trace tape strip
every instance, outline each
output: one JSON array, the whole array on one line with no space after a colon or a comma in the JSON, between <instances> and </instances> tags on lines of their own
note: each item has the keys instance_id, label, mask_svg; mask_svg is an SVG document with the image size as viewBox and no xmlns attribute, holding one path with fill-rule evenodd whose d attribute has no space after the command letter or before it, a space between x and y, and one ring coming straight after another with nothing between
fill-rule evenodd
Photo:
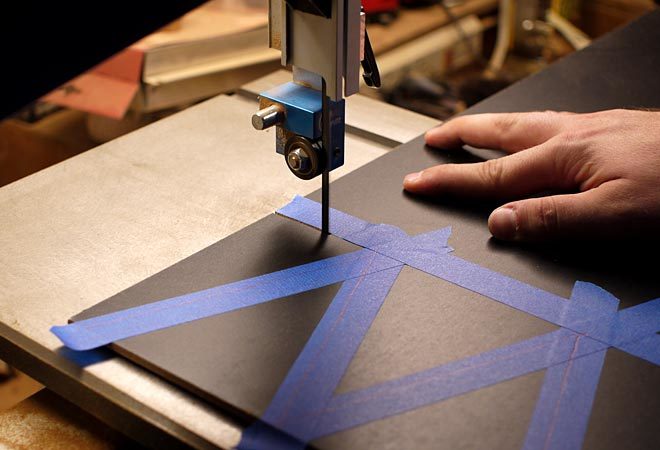
<instances>
[{"instance_id":1,"label":"tape strip","mask_svg":"<svg viewBox=\"0 0 660 450\"><path fill-rule=\"evenodd\" d=\"M447 244L449 229L411 238L392 226L374 225L332 209L331 214L331 232L342 238L515 308L564 327L554 333L382 384L333 397L328 406L308 404L300 413L306 424L311 416L321 418L314 432L298 433L303 440L309 440L400 413L544 368L548 369L525 444L527 448L579 448L583 440L607 348L613 345L660 365L655 332L660 328L660 302L655 300L618 312L618 299L591 283L576 282L571 298L567 300L451 255L451 248ZM320 225L319 204L298 196L278 213L315 227Z\"/></svg>"},{"instance_id":2,"label":"tape strip","mask_svg":"<svg viewBox=\"0 0 660 450\"><path fill-rule=\"evenodd\" d=\"M613 345L660 365L657 331L660 317L660 299L617 312L618 300L603 290L589 283L576 283L570 301L450 255L452 249L446 244L451 230L445 229L413 237L390 225L374 225L332 209L331 233L366 248L361 251L143 306L63 327L54 327L53 332L72 345L83 349L161 328L246 307L342 281L343 285L260 421L245 432L240 448L301 448L311 439L396 414L544 368L549 367L528 438L531 445L544 436L544 441L560 447L581 442L588 418L599 376L605 349ZM378 385L336 396L332 395L404 263L564 327L553 333ZM279 213L314 226L320 226L320 204L298 197ZM581 400L565 396L571 392L588 392ZM561 418L554 413L561 409Z\"/></svg>"},{"instance_id":3,"label":"tape strip","mask_svg":"<svg viewBox=\"0 0 660 450\"><path fill-rule=\"evenodd\" d=\"M236 310L340 282L349 279L401 265L401 263L368 250L354 252L232 283L104 315L63 326L52 327L51 331L68 347L75 350L90 350L126 338Z\"/></svg>"},{"instance_id":4,"label":"tape strip","mask_svg":"<svg viewBox=\"0 0 660 450\"><path fill-rule=\"evenodd\" d=\"M654 334L639 340L617 344L617 348L630 354L646 360L660 366L660 335Z\"/></svg>"},{"instance_id":5,"label":"tape strip","mask_svg":"<svg viewBox=\"0 0 660 450\"><path fill-rule=\"evenodd\" d=\"M612 295L592 284L577 282L570 300L558 296L449 254L452 250L447 243L450 231L446 229L411 237L399 229L389 225L374 225L331 208L330 231L337 236L427 273L552 323L586 335L623 350L623 344L630 341L638 341L656 332L660 326L660 299L645 303L618 313L609 306L619 303ZM318 203L297 195L291 203L277 212L282 215L315 227L320 227L320 207ZM636 355L660 366L656 350L639 345L635 349Z\"/></svg>"},{"instance_id":6,"label":"tape strip","mask_svg":"<svg viewBox=\"0 0 660 450\"><path fill-rule=\"evenodd\" d=\"M548 368L546 372L541 390L523 447L524 450L542 449L581 449L606 353L606 348L582 357L575 357L591 344L589 337L578 335L571 357L565 362ZM606 291L590 283L576 282L571 297L576 306L575 310L599 311L599 316L611 321L617 313L619 301ZM580 323L580 317L571 317L572 321ZM588 327L594 329L594 325Z\"/></svg>"},{"instance_id":7,"label":"tape strip","mask_svg":"<svg viewBox=\"0 0 660 450\"><path fill-rule=\"evenodd\" d=\"M344 282L340 290L275 396L270 406L263 416L264 420L293 435L304 440L309 440L312 427L302 419L310 405L326 405L377 314L402 267L398 267Z\"/></svg>"},{"instance_id":8,"label":"tape strip","mask_svg":"<svg viewBox=\"0 0 660 450\"><path fill-rule=\"evenodd\" d=\"M407 237L408 236L399 229L394 227L390 227L386 230L381 229L387 226L382 226L380 231L370 231L379 226L331 208L330 215L329 229L330 233L343 239L363 247L367 247ZM321 210L318 203L306 198L297 195L291 202L276 212L284 216L311 226L318 229L321 229ZM351 239L354 234L357 238Z\"/></svg>"},{"instance_id":9,"label":"tape strip","mask_svg":"<svg viewBox=\"0 0 660 450\"><path fill-rule=\"evenodd\" d=\"M549 367L568 360L604 350L608 346L589 338L582 337L568 330L559 330L505 347L432 368L427 370L360 390L339 395L332 399L326 410L321 412L323 419L314 438L330 434L408 411ZM581 339L585 342L575 351L576 342Z\"/></svg>"},{"instance_id":10,"label":"tape strip","mask_svg":"<svg viewBox=\"0 0 660 450\"><path fill-rule=\"evenodd\" d=\"M302 443L330 434L399 414L543 369L549 369L535 413L536 422L556 417L556 406L563 401L560 422L544 428L535 424L534 436L552 437L557 443L557 448L575 448L582 441L599 377L602 363L608 345L563 328L556 331L515 344L366 388L338 395L327 401L327 392L335 389L338 378L336 373L326 380L323 373L297 363L289 374L307 373L315 385L325 384L322 397L301 393L308 389L297 385L301 377L289 375L278 392L262 419L246 431L241 449L252 448L264 449L273 447L272 435L259 435L265 427L278 427L296 437L289 448L304 448ZM286 410L286 402L291 399L296 405L295 415L290 409L286 420L282 421L272 412ZM330 344L321 359L335 360L334 352L343 352L343 347ZM363 338L354 334L348 329L347 334L353 347ZM568 382L556 383L556 373L569 374ZM601 357L601 366L594 365L597 359Z\"/></svg>"},{"instance_id":11,"label":"tape strip","mask_svg":"<svg viewBox=\"0 0 660 450\"><path fill-rule=\"evenodd\" d=\"M546 372L543 385L522 450L534 450L538 449L551 450L580 449L583 442L606 353L605 349L583 357L572 358L562 364L549 367ZM580 342L576 342L576 348L580 346Z\"/></svg>"},{"instance_id":12,"label":"tape strip","mask_svg":"<svg viewBox=\"0 0 660 450\"><path fill-rule=\"evenodd\" d=\"M603 339L607 338L612 340L618 344L634 341L651 336L660 330L660 298L619 311L616 317L616 322L612 325L612 330L608 333L603 330L598 330Z\"/></svg>"},{"instance_id":13,"label":"tape strip","mask_svg":"<svg viewBox=\"0 0 660 450\"><path fill-rule=\"evenodd\" d=\"M576 311L576 305L560 297L449 254L453 250L446 244L451 230L447 229L429 233L412 238L399 229L388 225L374 225L337 210L331 209L330 229L331 233L348 241L380 253L415 268L550 322L563 326L577 317L583 320L585 311ZM320 223L320 209L318 203L303 197L296 196L291 203L278 211L279 214L318 228ZM589 307L590 313L598 313L599 309Z\"/></svg>"},{"instance_id":14,"label":"tape strip","mask_svg":"<svg viewBox=\"0 0 660 450\"><path fill-rule=\"evenodd\" d=\"M331 398L335 389L377 314L401 269L400 266L346 281L343 285L330 305L268 407L260 420L298 439L288 442L289 448L304 448L304 444L313 437L320 417L308 414L309 410L324 409ZM258 422L244 431L239 449L273 448L272 434L264 433L264 425Z\"/></svg>"},{"instance_id":15,"label":"tape strip","mask_svg":"<svg viewBox=\"0 0 660 450\"><path fill-rule=\"evenodd\" d=\"M605 344L564 329L560 330L513 345L364 389L335 396L325 408L328 389L336 380L326 386L324 398L302 395L292 401L298 408L294 417L289 410L288 421L279 421L267 414L261 419L298 437L293 448L303 448L303 442L398 414L549 367L549 370L536 413L537 417L556 418L556 404L564 398L559 426L551 421L543 435L535 428L533 436L553 437L558 448L574 448L582 441L606 348ZM243 443L239 448L272 448L272 435L255 436L255 431L262 430L264 424L258 423L246 431ZM281 389L268 411L280 411L284 409L289 395L300 392L293 378L287 377L286 389ZM556 374L565 374L566 360L571 366L568 389L561 389L567 382L560 377L561 384L556 382ZM308 375L317 383L323 379L323 374Z\"/></svg>"}]
</instances>

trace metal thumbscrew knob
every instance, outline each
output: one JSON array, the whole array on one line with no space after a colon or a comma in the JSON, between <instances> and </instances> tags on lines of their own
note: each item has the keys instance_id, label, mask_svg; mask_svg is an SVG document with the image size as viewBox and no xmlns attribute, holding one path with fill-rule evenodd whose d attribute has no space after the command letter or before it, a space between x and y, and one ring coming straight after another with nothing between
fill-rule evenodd
<instances>
[{"instance_id":1,"label":"metal thumbscrew knob","mask_svg":"<svg viewBox=\"0 0 660 450\"><path fill-rule=\"evenodd\" d=\"M252 124L255 129L260 130L266 129L284 122L285 118L284 109L278 105L272 105L260 110L252 116Z\"/></svg>"}]
</instances>

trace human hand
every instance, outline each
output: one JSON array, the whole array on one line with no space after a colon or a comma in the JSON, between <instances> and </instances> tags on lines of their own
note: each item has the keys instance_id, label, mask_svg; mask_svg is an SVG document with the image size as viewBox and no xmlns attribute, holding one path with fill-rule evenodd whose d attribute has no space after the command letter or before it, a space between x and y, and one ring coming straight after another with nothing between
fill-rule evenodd
<instances>
[{"instance_id":1,"label":"human hand","mask_svg":"<svg viewBox=\"0 0 660 450\"><path fill-rule=\"evenodd\" d=\"M551 189L569 193L509 202L493 211L488 220L488 228L495 237L506 240L527 241L580 237L617 238L647 236L660 231L660 112L613 110L587 114L549 112L482 114L458 117L426 133L427 145L443 148L455 148L466 144L481 148L499 149L511 153L504 157L473 164L443 164L406 176L403 189L412 193L428 195L499 199L521 198Z\"/></svg>"}]
</instances>

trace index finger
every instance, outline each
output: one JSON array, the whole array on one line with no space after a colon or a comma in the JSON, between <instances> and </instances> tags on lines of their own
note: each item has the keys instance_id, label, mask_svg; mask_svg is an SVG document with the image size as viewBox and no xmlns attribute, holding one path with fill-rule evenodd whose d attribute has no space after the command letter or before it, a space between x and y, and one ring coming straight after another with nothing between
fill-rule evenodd
<instances>
[{"instance_id":1,"label":"index finger","mask_svg":"<svg viewBox=\"0 0 660 450\"><path fill-rule=\"evenodd\" d=\"M449 148L455 148L465 144L481 148L497 149L512 153L542 144L559 133L569 113L560 113L550 111L546 112L512 113L487 113L463 116L450 120L442 125L427 132L425 136L427 144L434 147Z\"/></svg>"}]
</instances>

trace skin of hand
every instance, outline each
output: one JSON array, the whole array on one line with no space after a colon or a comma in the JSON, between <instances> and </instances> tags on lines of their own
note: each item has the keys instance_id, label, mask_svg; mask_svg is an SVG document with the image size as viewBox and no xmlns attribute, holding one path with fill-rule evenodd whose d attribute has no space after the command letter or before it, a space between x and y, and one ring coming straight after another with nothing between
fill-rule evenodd
<instances>
[{"instance_id":1,"label":"skin of hand","mask_svg":"<svg viewBox=\"0 0 660 450\"><path fill-rule=\"evenodd\" d=\"M488 220L489 230L497 239L519 241L534 241L577 238L616 239L652 237L660 230L660 112L629 110L612 110L587 114L552 112L482 114L458 117L426 133L427 145L444 149L459 148L465 144L480 148L498 149L510 153L504 157L473 164L443 164L405 176L404 189L413 194L491 199L521 199L503 205L492 212ZM524 198L549 190L563 194L534 198Z\"/></svg>"}]
</instances>

